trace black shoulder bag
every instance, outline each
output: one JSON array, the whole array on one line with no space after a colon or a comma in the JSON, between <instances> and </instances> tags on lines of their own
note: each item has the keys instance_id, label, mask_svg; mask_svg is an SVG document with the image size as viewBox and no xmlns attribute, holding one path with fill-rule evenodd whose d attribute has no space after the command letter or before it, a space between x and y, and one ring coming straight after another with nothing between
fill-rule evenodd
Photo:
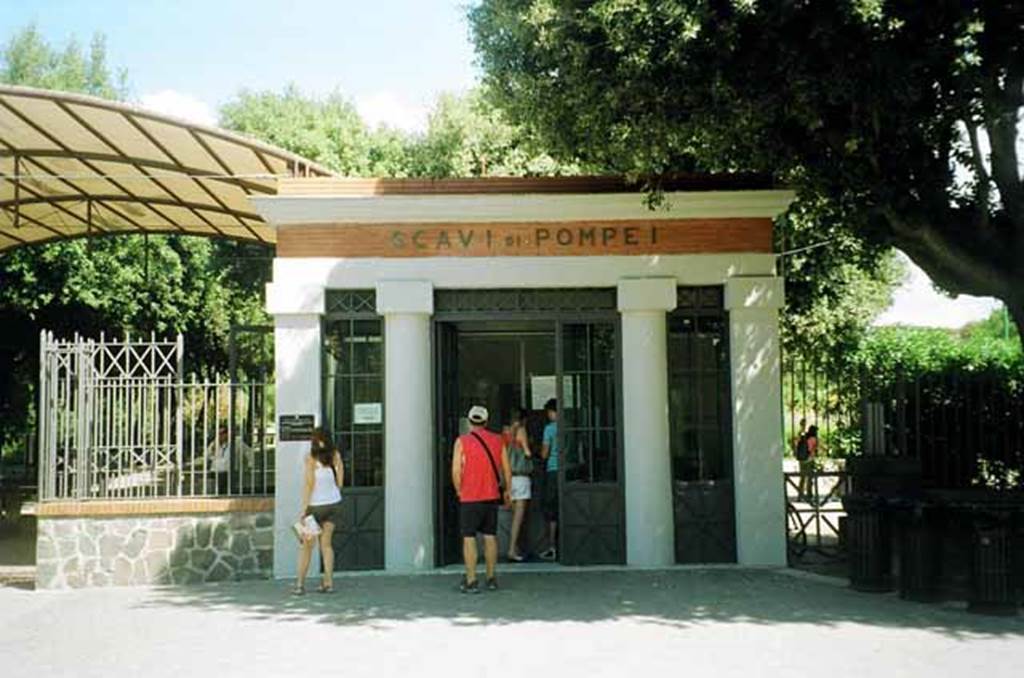
<instances>
[{"instance_id":1,"label":"black shoulder bag","mask_svg":"<svg viewBox=\"0 0 1024 678\"><path fill-rule=\"evenodd\" d=\"M502 499L505 491L504 483L495 463L489 447L483 438L473 431L469 433L474 436L481 444L484 449L485 453L496 479L499 492L499 503Z\"/></svg>"}]
</instances>

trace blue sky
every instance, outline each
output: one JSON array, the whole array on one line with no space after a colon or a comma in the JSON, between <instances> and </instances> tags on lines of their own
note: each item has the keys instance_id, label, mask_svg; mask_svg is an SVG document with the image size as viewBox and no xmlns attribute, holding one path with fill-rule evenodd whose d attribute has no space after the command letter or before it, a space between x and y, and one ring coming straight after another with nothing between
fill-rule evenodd
<instances>
[{"instance_id":1,"label":"blue sky","mask_svg":"<svg viewBox=\"0 0 1024 678\"><path fill-rule=\"evenodd\" d=\"M33 22L50 42L61 46L73 36L86 44L97 31L107 36L111 65L127 69L134 101L149 108L212 125L218 107L243 88L279 90L291 82L307 93L320 96L337 89L354 102L362 115L372 126L383 123L409 130L422 130L430 104L441 91L462 91L473 85L477 73L464 14L472 0L292 0L288 2L263 0L0 0L0 41ZM986 315L999 305L993 299L964 297L953 300L936 294L924 272L913 266L907 281L897 293L893 306L878 321L885 324L901 323L957 327Z\"/></svg>"},{"instance_id":2,"label":"blue sky","mask_svg":"<svg viewBox=\"0 0 1024 678\"><path fill-rule=\"evenodd\" d=\"M294 0L287 2L264 0L149 1L105 0L1 0L0 5L0 35L6 36L33 22L50 42L61 45L73 36L86 43L96 31L106 34L112 64L127 70L135 100L190 117L203 117L197 105L205 106L208 117L241 88L280 89L292 81L307 93L324 94L337 88L352 99L369 118L408 128L421 126L423 112L440 91L460 91L473 85L476 72L464 17L466 3L443 0Z\"/></svg>"}]
</instances>

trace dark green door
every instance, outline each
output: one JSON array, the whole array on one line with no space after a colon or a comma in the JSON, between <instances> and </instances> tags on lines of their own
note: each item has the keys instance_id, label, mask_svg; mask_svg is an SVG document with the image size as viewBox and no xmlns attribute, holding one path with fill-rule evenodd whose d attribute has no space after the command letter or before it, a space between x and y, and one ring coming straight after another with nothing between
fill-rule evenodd
<instances>
[{"instance_id":1,"label":"dark green door","mask_svg":"<svg viewBox=\"0 0 1024 678\"><path fill-rule=\"evenodd\" d=\"M347 313L327 316L323 325L324 421L333 441L340 447L345 469L341 522L334 538L336 570L380 569L384 567L384 427L383 395L384 343L382 322L379 317Z\"/></svg>"},{"instance_id":2,"label":"dark green door","mask_svg":"<svg viewBox=\"0 0 1024 678\"><path fill-rule=\"evenodd\" d=\"M437 492L438 502L436 512L439 537L436 547L438 565L444 565L461 562L461 540L458 533L458 499L451 480L451 469L453 445L459 434L459 406L458 333L454 323L439 322L436 326L435 344L436 356L436 375L435 402L437 442Z\"/></svg>"},{"instance_id":3,"label":"dark green door","mask_svg":"<svg viewBox=\"0 0 1024 678\"><path fill-rule=\"evenodd\" d=\"M560 562L574 565L625 563L625 521L622 467L618 353L619 342L618 321L560 322L556 347L559 360L558 385L560 408L559 432L560 436L559 464L560 492Z\"/></svg>"},{"instance_id":4,"label":"dark green door","mask_svg":"<svg viewBox=\"0 0 1024 678\"><path fill-rule=\"evenodd\" d=\"M731 406L728 337L728 321L722 309L722 287L683 287L678 290L677 309L668 315L669 405L675 527L675 551L677 563L736 562L736 557L731 432Z\"/></svg>"}]
</instances>

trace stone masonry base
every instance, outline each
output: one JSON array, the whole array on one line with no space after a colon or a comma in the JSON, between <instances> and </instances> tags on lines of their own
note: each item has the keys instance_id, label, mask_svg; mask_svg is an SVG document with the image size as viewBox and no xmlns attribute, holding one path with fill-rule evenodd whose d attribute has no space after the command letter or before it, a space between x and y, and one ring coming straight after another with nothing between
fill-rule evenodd
<instances>
[{"instance_id":1,"label":"stone masonry base","mask_svg":"<svg viewBox=\"0 0 1024 678\"><path fill-rule=\"evenodd\" d=\"M269 512L246 513L121 517L40 517L38 522L36 587L40 589L71 588L119 585L187 584L227 580L270 578L273 558L273 514Z\"/></svg>"}]
</instances>

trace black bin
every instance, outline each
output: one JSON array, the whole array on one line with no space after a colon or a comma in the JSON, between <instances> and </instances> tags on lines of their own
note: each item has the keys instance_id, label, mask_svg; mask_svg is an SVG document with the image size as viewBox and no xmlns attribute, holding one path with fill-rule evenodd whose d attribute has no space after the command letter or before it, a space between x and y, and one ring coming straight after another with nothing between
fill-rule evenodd
<instances>
[{"instance_id":1,"label":"black bin","mask_svg":"<svg viewBox=\"0 0 1024 678\"><path fill-rule=\"evenodd\" d=\"M939 506L922 501L907 501L901 507L898 515L900 549L899 594L901 598L919 602L935 602L942 598L941 578L942 574L942 518Z\"/></svg>"},{"instance_id":2,"label":"black bin","mask_svg":"<svg viewBox=\"0 0 1024 678\"><path fill-rule=\"evenodd\" d=\"M843 503L847 515L845 536L849 561L849 575L851 587L858 591L869 592L886 592L892 590L891 571L891 539L889 522L886 513L886 502L882 497L868 492L844 496Z\"/></svg>"},{"instance_id":3,"label":"black bin","mask_svg":"<svg viewBox=\"0 0 1024 678\"><path fill-rule=\"evenodd\" d=\"M974 510L972 537L971 579L967 611L983 614L1007 616L1016 615L1018 610L1017 583L1013 567L1014 557L1014 529L1012 512L979 507Z\"/></svg>"}]
</instances>

